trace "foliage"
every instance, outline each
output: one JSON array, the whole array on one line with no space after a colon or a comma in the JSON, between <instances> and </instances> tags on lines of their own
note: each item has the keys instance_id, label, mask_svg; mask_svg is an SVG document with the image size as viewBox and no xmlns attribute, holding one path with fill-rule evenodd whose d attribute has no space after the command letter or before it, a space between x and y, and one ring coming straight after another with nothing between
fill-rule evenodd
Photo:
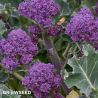
<instances>
[{"instance_id":1,"label":"foliage","mask_svg":"<svg viewBox=\"0 0 98 98\"><path fill-rule=\"evenodd\" d=\"M86 94L87 96L93 91L91 90L96 91L97 91L98 87L97 88L98 83L97 85L98 81L97 76L98 72L97 74L98 67L97 64L98 66L98 59L97 61L98 57L98 53L96 52L95 51L90 45L84 45L83 48L83 52L84 56L80 58L78 58L75 56L74 56L70 59L69 59L68 63L73 69L72 75L69 76L66 80L66 81L70 87L77 86L81 91L82 92Z\"/></svg>"},{"instance_id":2,"label":"foliage","mask_svg":"<svg viewBox=\"0 0 98 98\"><path fill-rule=\"evenodd\" d=\"M49 98L64 98L73 98L73 96L76 98L97 98L98 96L98 76L97 78L98 70L98 50L96 50L93 46L98 44L98 42L97 35L95 40L97 40L96 44L90 44L94 42L94 39L92 42L88 42L90 43L84 41L76 42L73 41L71 36L67 35L66 27L74 15L83 7L88 7L91 11L94 16L94 17L97 21L98 14L97 10L98 6L96 7L98 0L55 0L59 5L61 9L60 8L60 13L55 15L49 15L44 12L47 16L44 18L50 17L53 19L51 25L53 25L49 28L48 28L41 24L39 24L34 20L20 15L18 9L20 3L23 2L24 0L0 0L0 42L2 38L8 40L8 36L12 30L20 28L22 29L29 35L33 42L36 41L36 43L35 43L38 47L37 55L33 57L34 58L30 60L33 62L26 65L26 64L19 63L18 68L17 66L16 70L10 71L4 68L2 64L2 59L7 55L1 53L1 46L0 49L0 90L8 90L6 91L14 90L12 91L19 90L27 90L27 88L23 86L21 82L23 78L24 77L28 74L28 70L36 63L34 62L42 62L46 64L49 63L53 64L55 66L55 70L53 71L57 74L58 72L62 77L63 82L60 87L57 87L61 90L59 91L58 89L57 93L53 92L48 93L50 94ZM34 97L34 93L32 90L32 94L28 95L3 95L2 98L30 98ZM40 30L37 30L40 32L34 32L33 36L32 33L29 29L30 26L34 26L36 25L38 26ZM20 59L20 55L17 55L16 58L21 61ZM48 1L48 5L47 5L45 1L45 6L52 5ZM42 9L43 10L39 10L38 15L41 11L46 11ZM44 21L46 24L50 21ZM32 31L36 31L33 27ZM48 11L52 11L49 9L47 9ZM91 24L90 28L93 28ZM54 32L56 34L51 34ZM29 1L30 0L26 0L25 1ZM40 14L44 16L42 13ZM88 33L89 35L89 32L83 33ZM16 42L20 42L19 40ZM52 33L49 35L47 34ZM45 0L43 0L44 3ZM41 68L38 69L41 70ZM7 47L6 50L7 52Z\"/></svg>"}]
</instances>

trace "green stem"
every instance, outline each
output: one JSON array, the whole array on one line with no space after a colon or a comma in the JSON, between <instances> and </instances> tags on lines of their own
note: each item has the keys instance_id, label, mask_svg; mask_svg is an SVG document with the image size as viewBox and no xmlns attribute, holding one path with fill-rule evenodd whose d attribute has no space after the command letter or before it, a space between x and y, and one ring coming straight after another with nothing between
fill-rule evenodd
<instances>
[{"instance_id":1,"label":"green stem","mask_svg":"<svg viewBox=\"0 0 98 98\"><path fill-rule=\"evenodd\" d=\"M18 79L21 81L22 81L23 77L18 73L17 72L13 72L13 75Z\"/></svg>"},{"instance_id":2,"label":"green stem","mask_svg":"<svg viewBox=\"0 0 98 98\"><path fill-rule=\"evenodd\" d=\"M15 77L21 81L22 81L23 77L24 76L22 76L18 73L14 71L13 74ZM0 62L0 66L3 68L2 64Z\"/></svg>"},{"instance_id":3,"label":"green stem","mask_svg":"<svg viewBox=\"0 0 98 98\"><path fill-rule=\"evenodd\" d=\"M76 44L79 49L80 51L81 49L81 48L77 42Z\"/></svg>"},{"instance_id":4,"label":"green stem","mask_svg":"<svg viewBox=\"0 0 98 98\"><path fill-rule=\"evenodd\" d=\"M63 54L63 57L66 58L66 56L71 46L71 42L70 44L69 42Z\"/></svg>"}]
</instances>

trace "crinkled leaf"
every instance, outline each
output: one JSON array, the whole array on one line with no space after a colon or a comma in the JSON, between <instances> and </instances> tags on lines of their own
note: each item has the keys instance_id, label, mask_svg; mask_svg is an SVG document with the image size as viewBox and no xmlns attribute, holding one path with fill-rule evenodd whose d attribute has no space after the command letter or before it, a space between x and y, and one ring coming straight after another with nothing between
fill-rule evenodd
<instances>
[{"instance_id":1,"label":"crinkled leaf","mask_svg":"<svg viewBox=\"0 0 98 98\"><path fill-rule=\"evenodd\" d=\"M88 45L84 45L83 48L83 50L84 56L80 58L78 58L75 56L73 56L70 60L69 58L68 63L73 69L72 75L69 76L65 81L69 86L70 87L76 86L77 87L84 93L88 96L93 90L97 90L98 88L98 75L97 77L98 73L98 52L96 52L92 46Z\"/></svg>"}]
</instances>

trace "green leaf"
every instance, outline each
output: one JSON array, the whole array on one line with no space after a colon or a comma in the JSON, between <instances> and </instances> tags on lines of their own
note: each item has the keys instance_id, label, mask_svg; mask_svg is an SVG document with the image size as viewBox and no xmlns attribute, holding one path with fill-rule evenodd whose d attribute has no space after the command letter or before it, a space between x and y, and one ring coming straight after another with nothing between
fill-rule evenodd
<instances>
[{"instance_id":1,"label":"green leaf","mask_svg":"<svg viewBox=\"0 0 98 98\"><path fill-rule=\"evenodd\" d=\"M49 62L49 61L47 57L47 51L43 49L41 49L38 54L37 57L38 57L40 61L47 63Z\"/></svg>"},{"instance_id":2,"label":"green leaf","mask_svg":"<svg viewBox=\"0 0 98 98\"><path fill-rule=\"evenodd\" d=\"M72 12L71 11L69 7L69 5L67 1L68 0L54 0L60 5L61 9L61 16L68 15Z\"/></svg>"},{"instance_id":3,"label":"green leaf","mask_svg":"<svg viewBox=\"0 0 98 98\"><path fill-rule=\"evenodd\" d=\"M4 73L6 72L2 69L0 71L0 82L3 83L7 81L9 77L8 73Z\"/></svg>"},{"instance_id":4,"label":"green leaf","mask_svg":"<svg viewBox=\"0 0 98 98\"><path fill-rule=\"evenodd\" d=\"M4 22L1 20L0 21L0 37L3 35L6 30Z\"/></svg>"},{"instance_id":5,"label":"green leaf","mask_svg":"<svg viewBox=\"0 0 98 98\"><path fill-rule=\"evenodd\" d=\"M86 98L86 96L81 96L78 98Z\"/></svg>"},{"instance_id":6,"label":"green leaf","mask_svg":"<svg viewBox=\"0 0 98 98\"><path fill-rule=\"evenodd\" d=\"M68 63L73 69L72 75L69 76L65 81L68 85L70 87L76 86L77 87L81 90L81 92L86 94L88 96L92 91L96 91L98 88L98 75L97 77L98 73L98 52L96 52L92 46L88 45L83 45L83 50L84 56L80 58L78 58L75 56L73 56L70 60L69 58Z\"/></svg>"},{"instance_id":7,"label":"green leaf","mask_svg":"<svg viewBox=\"0 0 98 98\"><path fill-rule=\"evenodd\" d=\"M82 6L86 6L91 7L91 8L95 6L98 1L98 0L83 0L82 2Z\"/></svg>"},{"instance_id":8,"label":"green leaf","mask_svg":"<svg viewBox=\"0 0 98 98\"><path fill-rule=\"evenodd\" d=\"M22 0L0 0L1 5L2 4L11 3L12 6L18 7L18 6L21 1Z\"/></svg>"}]
</instances>

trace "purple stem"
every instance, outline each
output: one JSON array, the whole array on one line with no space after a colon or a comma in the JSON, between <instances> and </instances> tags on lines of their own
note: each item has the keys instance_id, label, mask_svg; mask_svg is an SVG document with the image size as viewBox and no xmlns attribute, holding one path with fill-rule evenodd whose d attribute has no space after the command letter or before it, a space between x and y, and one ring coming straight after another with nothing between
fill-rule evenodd
<instances>
[{"instance_id":1,"label":"purple stem","mask_svg":"<svg viewBox=\"0 0 98 98\"><path fill-rule=\"evenodd\" d=\"M62 64L58 55L54 47L53 42L50 38L50 37L44 34L43 33L43 38L45 46L47 50L52 63L55 65L57 72L58 73L60 73L61 69L61 66Z\"/></svg>"},{"instance_id":2,"label":"purple stem","mask_svg":"<svg viewBox=\"0 0 98 98\"><path fill-rule=\"evenodd\" d=\"M49 36L48 35L46 31L43 26L42 26L35 21L31 21L33 22L39 26L42 32L42 37L44 42L45 48L46 48L50 58L51 62L54 64L58 74L60 74L60 73L63 63L61 63L61 61L55 48L53 42ZM71 90L69 87L68 89L68 87L65 83L63 79L62 80L62 86L67 95L68 95Z\"/></svg>"},{"instance_id":3,"label":"purple stem","mask_svg":"<svg viewBox=\"0 0 98 98\"><path fill-rule=\"evenodd\" d=\"M60 74L60 73L62 66L61 67L62 63L55 48L53 42L49 36L48 36L46 31L43 29L42 30L42 35L44 42L44 44L47 50L52 63L55 65L56 69L58 74ZM62 80L62 86L64 90L66 93L66 94L70 94L68 93L72 90L68 88L68 87L65 83L63 79Z\"/></svg>"}]
</instances>

